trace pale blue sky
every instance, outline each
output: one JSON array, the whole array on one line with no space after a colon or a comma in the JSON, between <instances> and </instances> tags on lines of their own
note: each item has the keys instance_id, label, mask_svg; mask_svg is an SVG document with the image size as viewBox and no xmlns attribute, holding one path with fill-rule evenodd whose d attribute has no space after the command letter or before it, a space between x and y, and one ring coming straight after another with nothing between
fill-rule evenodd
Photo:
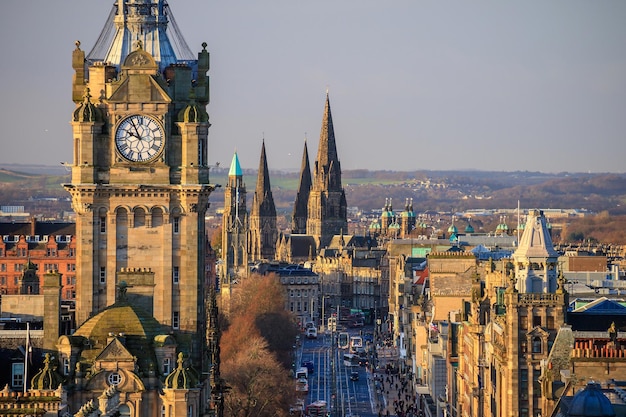
<instances>
[{"instance_id":1,"label":"pale blue sky","mask_svg":"<svg viewBox=\"0 0 626 417\"><path fill-rule=\"evenodd\" d=\"M626 172L626 1L451 1L389 0L242 1L170 0L169 4L191 50L196 54L206 40L211 57L210 161L228 165L236 147L243 168L256 168L264 136L270 169L299 168L305 134L312 160L316 152L326 88L329 89L339 156L343 169L429 170L456 169L594 172ZM110 0L13 0L4 2L0 22L0 73L2 144L0 163L32 163L54 165L71 160L71 53L77 39L88 52L99 35L114 1Z\"/></svg>"}]
</instances>

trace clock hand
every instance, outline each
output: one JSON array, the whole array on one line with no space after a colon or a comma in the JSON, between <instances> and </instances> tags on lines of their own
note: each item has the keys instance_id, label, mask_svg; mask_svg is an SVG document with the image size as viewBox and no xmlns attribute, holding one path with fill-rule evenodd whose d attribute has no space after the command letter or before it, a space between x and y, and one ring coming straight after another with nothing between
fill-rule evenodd
<instances>
[{"instance_id":1,"label":"clock hand","mask_svg":"<svg viewBox=\"0 0 626 417\"><path fill-rule=\"evenodd\" d=\"M136 133L136 137L134 134L134 136L141 140L141 137L138 131L138 129L133 119L130 120L130 121Z\"/></svg>"}]
</instances>

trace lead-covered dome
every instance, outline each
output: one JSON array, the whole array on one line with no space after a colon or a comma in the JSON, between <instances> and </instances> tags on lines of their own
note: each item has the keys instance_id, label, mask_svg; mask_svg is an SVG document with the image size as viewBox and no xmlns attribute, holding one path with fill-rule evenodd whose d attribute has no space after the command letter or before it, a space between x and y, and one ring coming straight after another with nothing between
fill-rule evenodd
<instances>
[{"instance_id":1,"label":"lead-covered dome","mask_svg":"<svg viewBox=\"0 0 626 417\"><path fill-rule=\"evenodd\" d=\"M616 415L615 411L610 401L603 393L599 384L595 382L589 382L585 388L577 393L573 398L570 405L568 415L570 417L615 417Z\"/></svg>"}]
</instances>

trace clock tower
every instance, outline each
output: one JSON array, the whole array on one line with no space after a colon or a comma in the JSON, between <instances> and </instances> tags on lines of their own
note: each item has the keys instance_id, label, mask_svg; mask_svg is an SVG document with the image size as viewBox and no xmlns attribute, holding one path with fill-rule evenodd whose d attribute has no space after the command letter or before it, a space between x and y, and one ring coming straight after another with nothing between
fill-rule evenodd
<instances>
[{"instance_id":1,"label":"clock tower","mask_svg":"<svg viewBox=\"0 0 626 417\"><path fill-rule=\"evenodd\" d=\"M166 0L127 0L117 1L96 46L86 55L77 41L72 60L74 73L72 97L76 105L71 121L74 153L71 180L65 187L70 194L76 215L77 253L76 318L79 325L116 302L116 288L125 284L128 299L145 309L161 324L171 329L181 350L198 365L202 355L207 287L205 276L205 254L206 250L205 217L209 196L215 187L209 183L207 156L209 118L205 108L209 100L209 54L204 43L196 57L192 54L179 33Z\"/></svg>"}]
</instances>

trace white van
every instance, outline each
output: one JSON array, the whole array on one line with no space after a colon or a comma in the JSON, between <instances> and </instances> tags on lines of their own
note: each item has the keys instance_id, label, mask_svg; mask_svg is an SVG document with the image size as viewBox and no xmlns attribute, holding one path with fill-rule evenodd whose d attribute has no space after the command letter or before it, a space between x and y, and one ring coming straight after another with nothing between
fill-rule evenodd
<instances>
[{"instance_id":1,"label":"white van","mask_svg":"<svg viewBox=\"0 0 626 417\"><path fill-rule=\"evenodd\" d=\"M316 339L317 337L317 330L315 327L311 327L306 330L306 337L310 339Z\"/></svg>"},{"instance_id":2,"label":"white van","mask_svg":"<svg viewBox=\"0 0 626 417\"><path fill-rule=\"evenodd\" d=\"M308 370L306 367L302 367L297 369L295 376L296 379L308 379Z\"/></svg>"}]
</instances>

